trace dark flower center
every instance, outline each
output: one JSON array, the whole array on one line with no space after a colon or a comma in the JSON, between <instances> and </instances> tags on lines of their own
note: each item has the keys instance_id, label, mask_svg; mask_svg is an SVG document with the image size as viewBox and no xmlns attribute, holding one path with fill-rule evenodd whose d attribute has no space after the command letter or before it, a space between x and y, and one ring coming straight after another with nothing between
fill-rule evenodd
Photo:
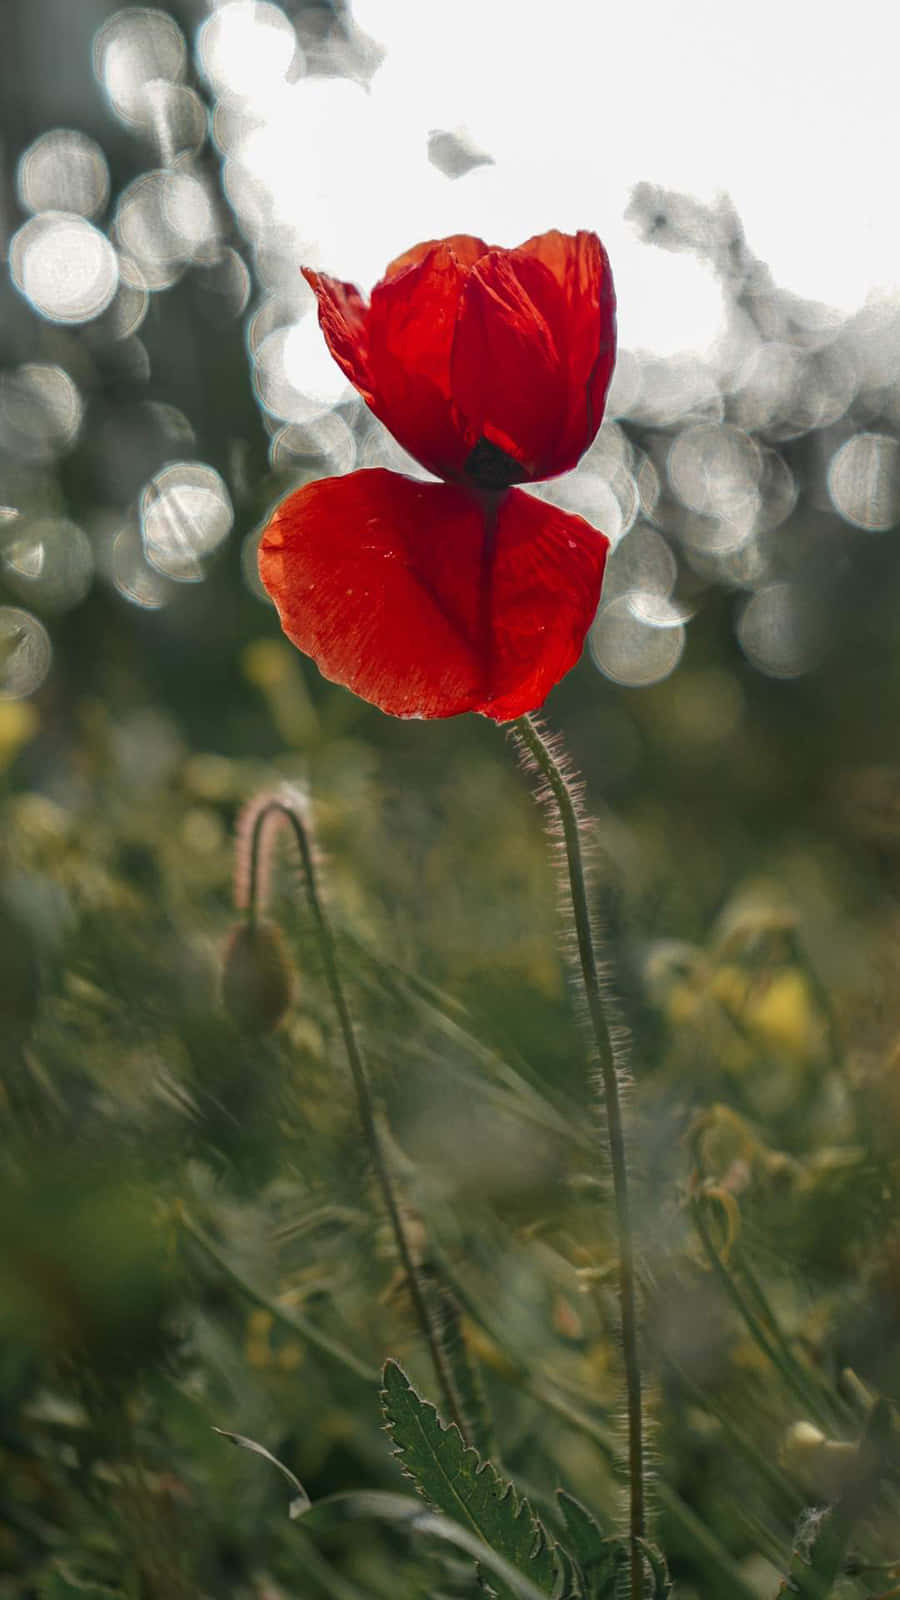
<instances>
[{"instance_id":1,"label":"dark flower center","mask_svg":"<svg viewBox=\"0 0 900 1600\"><path fill-rule=\"evenodd\" d=\"M478 488L488 490L504 490L519 482L528 480L529 475L522 463L482 436L467 457L463 469L466 477Z\"/></svg>"}]
</instances>

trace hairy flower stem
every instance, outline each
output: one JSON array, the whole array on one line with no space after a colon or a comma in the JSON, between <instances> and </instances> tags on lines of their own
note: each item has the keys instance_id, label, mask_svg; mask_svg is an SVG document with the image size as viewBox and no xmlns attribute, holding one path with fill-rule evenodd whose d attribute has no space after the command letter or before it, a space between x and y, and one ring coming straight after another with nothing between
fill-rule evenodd
<instances>
[{"instance_id":1,"label":"hairy flower stem","mask_svg":"<svg viewBox=\"0 0 900 1600\"><path fill-rule=\"evenodd\" d=\"M628 1436L629 1526L631 1549L631 1600L642 1600L644 1567L641 1546L645 1533L642 1389L638 1342L635 1265L626 1150L619 1081L592 933L578 815L569 782L533 718L525 715L513 724L515 732L543 777L561 823L581 975L598 1056L603 1095L619 1249L619 1296L625 1375Z\"/></svg>"},{"instance_id":2,"label":"hairy flower stem","mask_svg":"<svg viewBox=\"0 0 900 1600\"><path fill-rule=\"evenodd\" d=\"M319 892L310 838L300 812L300 803L287 794L266 799L254 816L250 848L249 913L252 919L259 912L260 851L267 826L275 817L288 826L297 845L311 914L314 922L326 980L338 1020L354 1085L365 1137L391 1225L416 1316L427 1345L447 1416L456 1424L467 1443L467 1431L421 1275L406 1230L377 1121L370 1082L342 985L335 943Z\"/></svg>"}]
</instances>

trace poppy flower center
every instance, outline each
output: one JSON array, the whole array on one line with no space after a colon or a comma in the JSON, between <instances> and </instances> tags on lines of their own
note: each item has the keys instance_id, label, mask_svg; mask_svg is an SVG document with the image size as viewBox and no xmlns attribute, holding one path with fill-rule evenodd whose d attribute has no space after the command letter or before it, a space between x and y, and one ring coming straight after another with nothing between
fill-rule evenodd
<instances>
[{"instance_id":1,"label":"poppy flower center","mask_svg":"<svg viewBox=\"0 0 900 1600\"><path fill-rule=\"evenodd\" d=\"M477 488L485 490L504 490L528 477L527 469L517 460L485 437L481 437L466 458L463 469L465 477Z\"/></svg>"}]
</instances>

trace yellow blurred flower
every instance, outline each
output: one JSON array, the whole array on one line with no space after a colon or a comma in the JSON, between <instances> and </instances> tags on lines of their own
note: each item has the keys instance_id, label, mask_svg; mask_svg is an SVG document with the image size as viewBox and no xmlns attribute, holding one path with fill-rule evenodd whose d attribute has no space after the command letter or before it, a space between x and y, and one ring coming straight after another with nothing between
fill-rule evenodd
<instances>
[{"instance_id":1,"label":"yellow blurred flower","mask_svg":"<svg viewBox=\"0 0 900 1600\"><path fill-rule=\"evenodd\" d=\"M40 725L39 713L32 702L25 700L0 700L0 769L5 769L13 761L20 751L36 734Z\"/></svg>"},{"instance_id":2,"label":"yellow blurred flower","mask_svg":"<svg viewBox=\"0 0 900 1600\"><path fill-rule=\"evenodd\" d=\"M822 1051L824 1039L822 1020L817 1013L808 982L804 974L796 968L782 968L774 971L754 973L730 964L720 966L712 978L711 991L735 1022L765 1045L803 1061L815 1059Z\"/></svg>"}]
</instances>

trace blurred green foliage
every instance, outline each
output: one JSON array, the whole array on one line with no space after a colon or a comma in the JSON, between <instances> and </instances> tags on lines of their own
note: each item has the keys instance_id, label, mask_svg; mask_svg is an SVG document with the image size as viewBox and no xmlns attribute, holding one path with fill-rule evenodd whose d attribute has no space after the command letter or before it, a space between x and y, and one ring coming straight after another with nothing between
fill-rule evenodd
<instances>
[{"instance_id":1,"label":"blurred green foliage","mask_svg":"<svg viewBox=\"0 0 900 1600\"><path fill-rule=\"evenodd\" d=\"M240 548L275 497L328 462L271 466L240 324L206 319L209 285L196 265L153 301L142 329L149 379L96 331L43 322L5 282L0 337L3 370L37 361L70 371L89 401L78 441L48 462L4 438L2 500L26 515L66 513L104 549L104 519L133 517L141 485L172 453L176 406L196 431L178 452L215 465L235 504L236 532L205 564L203 583L170 583L159 610L132 603L105 571L77 607L46 616L54 664L33 697L0 699L0 1120L0 1596L53 1600L83 1597L398 1600L472 1593L472 1563L372 1521L315 1538L288 1517L286 1485L269 1467L217 1437L214 1426L258 1439L295 1472L314 1501L347 1488L403 1489L378 1407L378 1369L396 1356L427 1397L434 1389L371 1174L337 1030L290 851L279 857L272 907L293 967L291 1007L275 1032L248 1030L220 1002L222 955L234 934L232 836L243 803L285 777L311 792L345 981L390 1133L391 1160L425 1272L462 1307L462 1335L483 1376L503 1470L560 1538L559 1486L590 1508L605 1535L619 1523L622 1485L614 1248L585 1061L542 824L501 730L471 718L444 725L394 723L323 681L285 644L245 580ZM894 539L842 524L823 490L825 459L866 428L894 438L896 390L861 381L843 414L785 436L745 426L788 464L798 487L795 510L763 539L768 567L826 605L827 631L817 662L795 677L765 676L735 641L743 582L690 558L689 511L664 487L654 523L680 556L680 588L694 612L682 665L648 689L613 684L586 661L554 692L548 710L586 776L595 845L594 908L608 939L611 985L633 1035L633 1145L655 1472L655 1529L684 1600L775 1595L788 1570L802 1584L823 1509L857 1483L866 1420L900 1404L900 1237L896 1196L900 1120L900 576ZM729 247L704 213L655 192L635 204L668 243L735 264L734 312L804 349L797 307L773 287L733 226ZM897 1451L888 1426L874 1487L848 1534L836 1596L891 1593L900 1556ZM666 449L698 416L689 408L664 419L622 415L623 437L665 476ZM16 152L50 125L46 83L31 103L7 58L9 137ZM94 110L119 185L141 166L135 142ZM341 33L340 15L317 10L320 42ZM12 567L4 567L2 605L22 606Z\"/></svg>"}]
</instances>

